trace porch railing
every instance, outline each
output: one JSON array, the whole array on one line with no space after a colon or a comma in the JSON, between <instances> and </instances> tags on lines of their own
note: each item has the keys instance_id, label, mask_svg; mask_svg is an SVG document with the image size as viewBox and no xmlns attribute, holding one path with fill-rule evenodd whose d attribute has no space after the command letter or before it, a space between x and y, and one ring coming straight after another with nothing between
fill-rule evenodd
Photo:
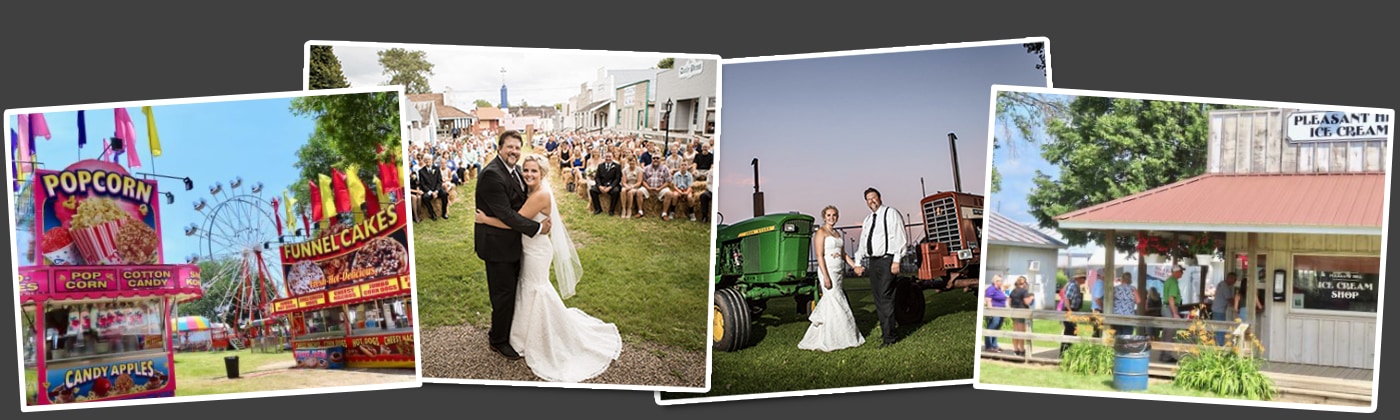
<instances>
[{"instance_id":1,"label":"porch railing","mask_svg":"<svg viewBox=\"0 0 1400 420\"><path fill-rule=\"evenodd\" d=\"M1151 349L1175 352L1188 352L1199 349L1210 348L1233 350L1242 355L1252 355L1252 348L1245 336L1250 324L1242 322L1157 317L1153 316L1098 314L1029 309L995 308L984 308L984 316L1033 321L1053 322L1058 326L1071 317L1097 316L1102 319L1102 329L1106 330L1118 326L1132 326L1137 331L1170 329L1177 331L1188 331L1199 322L1203 325L1213 339L1217 333L1224 332L1230 336L1224 346L1178 342L1181 338L1173 337L1151 342ZM983 328L983 337L1027 340L1026 353L1021 359L1029 360L1034 351L1032 345L1033 341L1048 341L1058 343L1094 343L1107 344L1110 337L1089 337L1005 330L990 330Z\"/></svg>"}]
</instances>

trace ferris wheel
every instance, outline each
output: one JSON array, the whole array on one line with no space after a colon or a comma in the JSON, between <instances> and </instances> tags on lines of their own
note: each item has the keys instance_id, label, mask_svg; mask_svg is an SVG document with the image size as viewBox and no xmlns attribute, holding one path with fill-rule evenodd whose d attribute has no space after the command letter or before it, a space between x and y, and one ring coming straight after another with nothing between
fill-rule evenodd
<instances>
[{"instance_id":1,"label":"ferris wheel","mask_svg":"<svg viewBox=\"0 0 1400 420\"><path fill-rule=\"evenodd\" d=\"M207 261L213 263L214 273L201 273L207 294L214 290L227 291L216 307L221 319L234 319L232 327L237 331L252 329L266 330L268 322L264 321L268 304L277 299L286 297L279 248L280 240L273 202L262 197L263 187L261 182L247 186L240 176L225 185L217 182L209 187L210 199L200 198L192 204L204 216L204 220L185 227L186 236L197 237L200 242L198 254L187 257L188 262Z\"/></svg>"}]
</instances>

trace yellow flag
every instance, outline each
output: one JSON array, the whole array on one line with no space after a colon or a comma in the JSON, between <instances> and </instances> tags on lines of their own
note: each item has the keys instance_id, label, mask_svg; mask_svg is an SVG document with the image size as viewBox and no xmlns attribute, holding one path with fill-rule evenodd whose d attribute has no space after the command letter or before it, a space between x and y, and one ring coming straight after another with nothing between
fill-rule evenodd
<instances>
[{"instance_id":1,"label":"yellow flag","mask_svg":"<svg viewBox=\"0 0 1400 420\"><path fill-rule=\"evenodd\" d=\"M333 222L337 213L334 198L334 191L332 188L332 179L328 176L324 174L318 174L318 185L320 192L323 220L328 220Z\"/></svg>"},{"instance_id":2,"label":"yellow flag","mask_svg":"<svg viewBox=\"0 0 1400 420\"><path fill-rule=\"evenodd\" d=\"M157 157L162 155L162 151L157 130L154 116L152 108L149 106L144 106L141 109L146 119L148 135L148 139L152 156Z\"/></svg>"},{"instance_id":3,"label":"yellow flag","mask_svg":"<svg viewBox=\"0 0 1400 420\"><path fill-rule=\"evenodd\" d=\"M297 226L296 217L294 217L293 208L296 202L289 194L287 190L283 190L283 203L285 207L285 215L286 219L285 224L288 230L294 232Z\"/></svg>"},{"instance_id":4,"label":"yellow flag","mask_svg":"<svg viewBox=\"0 0 1400 420\"><path fill-rule=\"evenodd\" d=\"M350 165L346 170L346 185L350 198L353 213L354 212L356 224L364 219L364 213L361 209L366 200L364 187L362 182L358 175L358 168L354 165Z\"/></svg>"},{"instance_id":5,"label":"yellow flag","mask_svg":"<svg viewBox=\"0 0 1400 420\"><path fill-rule=\"evenodd\" d=\"M383 187L383 183L377 175L373 177L377 199L382 203L386 196Z\"/></svg>"}]
</instances>

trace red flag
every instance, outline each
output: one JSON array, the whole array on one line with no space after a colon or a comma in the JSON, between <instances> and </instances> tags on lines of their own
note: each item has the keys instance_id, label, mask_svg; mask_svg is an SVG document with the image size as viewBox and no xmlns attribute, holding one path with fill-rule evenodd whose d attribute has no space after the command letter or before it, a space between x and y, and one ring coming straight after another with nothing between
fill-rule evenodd
<instances>
[{"instance_id":1,"label":"red flag","mask_svg":"<svg viewBox=\"0 0 1400 420\"><path fill-rule=\"evenodd\" d=\"M313 225L307 218L306 212L299 212L302 219L302 224L305 230L305 236L309 237L313 234L311 233ZM319 201L313 201L314 204Z\"/></svg>"},{"instance_id":2,"label":"red flag","mask_svg":"<svg viewBox=\"0 0 1400 420\"><path fill-rule=\"evenodd\" d=\"M370 185L366 183L362 183L362 186L365 192L364 196L366 197L365 203L366 207L366 217L377 214L380 210L380 206L379 199Z\"/></svg>"},{"instance_id":3,"label":"red flag","mask_svg":"<svg viewBox=\"0 0 1400 420\"><path fill-rule=\"evenodd\" d=\"M323 218L323 214L321 194L320 190L315 181L308 181L310 188L310 194L311 198L310 203L312 220L319 223ZM305 224L309 228L311 224Z\"/></svg>"},{"instance_id":4,"label":"red flag","mask_svg":"<svg viewBox=\"0 0 1400 420\"><path fill-rule=\"evenodd\" d=\"M344 173L338 169L332 168L332 177L334 200L337 214L353 211Z\"/></svg>"},{"instance_id":5,"label":"red flag","mask_svg":"<svg viewBox=\"0 0 1400 420\"><path fill-rule=\"evenodd\" d=\"M279 237L283 236L283 224L280 219L279 202L276 198L271 199L271 204L274 210L273 212L275 219L276 227Z\"/></svg>"},{"instance_id":6,"label":"red flag","mask_svg":"<svg viewBox=\"0 0 1400 420\"><path fill-rule=\"evenodd\" d=\"M398 187L399 187L399 180L395 166L395 165L387 163L379 163L380 181L384 184L382 187L386 194Z\"/></svg>"}]
</instances>

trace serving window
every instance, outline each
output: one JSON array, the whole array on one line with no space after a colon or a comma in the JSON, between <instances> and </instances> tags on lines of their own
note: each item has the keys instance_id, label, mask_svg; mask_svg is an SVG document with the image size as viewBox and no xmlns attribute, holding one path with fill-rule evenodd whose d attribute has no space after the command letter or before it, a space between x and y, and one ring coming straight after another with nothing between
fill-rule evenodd
<instances>
[{"instance_id":1,"label":"serving window","mask_svg":"<svg viewBox=\"0 0 1400 420\"><path fill-rule=\"evenodd\" d=\"M409 296L389 298L349 305L349 312L353 323L352 332L354 336L381 334L392 332L412 331L413 326L411 320L411 300Z\"/></svg>"},{"instance_id":2,"label":"serving window","mask_svg":"<svg viewBox=\"0 0 1400 420\"><path fill-rule=\"evenodd\" d=\"M304 328L296 328L301 335L294 338L301 339L343 337L346 333L347 315L342 307L336 306L297 314Z\"/></svg>"},{"instance_id":3,"label":"serving window","mask_svg":"<svg viewBox=\"0 0 1400 420\"><path fill-rule=\"evenodd\" d=\"M1294 256L1294 276L1291 303L1293 308L1298 309L1333 311L1356 313L1374 313L1378 310L1380 258L1375 257L1323 256Z\"/></svg>"},{"instance_id":4,"label":"serving window","mask_svg":"<svg viewBox=\"0 0 1400 420\"><path fill-rule=\"evenodd\" d=\"M64 361L147 352L165 352L165 333L168 326L163 315L164 301L158 297L93 301L53 301L45 305L43 344L34 347L44 349L46 362L55 363Z\"/></svg>"}]
</instances>

